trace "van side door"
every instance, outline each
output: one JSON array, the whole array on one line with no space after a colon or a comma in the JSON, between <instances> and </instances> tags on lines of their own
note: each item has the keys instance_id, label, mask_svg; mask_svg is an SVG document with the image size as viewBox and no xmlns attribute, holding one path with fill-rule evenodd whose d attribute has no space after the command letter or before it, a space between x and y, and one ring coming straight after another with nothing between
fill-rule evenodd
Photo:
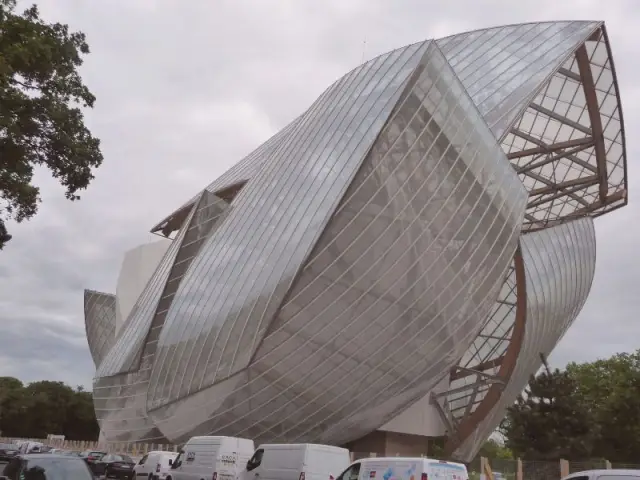
<instances>
[{"instance_id":1,"label":"van side door","mask_svg":"<svg viewBox=\"0 0 640 480\"><path fill-rule=\"evenodd\" d=\"M148 475L146 463L149 456L149 454L145 454L134 468L135 472L136 472L136 476L145 477L149 476Z\"/></svg>"}]
</instances>

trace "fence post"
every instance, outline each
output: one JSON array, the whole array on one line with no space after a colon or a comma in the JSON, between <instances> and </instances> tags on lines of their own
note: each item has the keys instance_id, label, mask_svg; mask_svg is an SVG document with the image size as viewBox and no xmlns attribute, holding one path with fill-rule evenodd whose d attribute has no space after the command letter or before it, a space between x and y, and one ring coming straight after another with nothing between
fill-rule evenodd
<instances>
[{"instance_id":1,"label":"fence post","mask_svg":"<svg viewBox=\"0 0 640 480\"><path fill-rule=\"evenodd\" d=\"M605 461L605 468L609 470L610 469L612 469L612 466L610 461L606 460Z\"/></svg>"},{"instance_id":2,"label":"fence post","mask_svg":"<svg viewBox=\"0 0 640 480\"><path fill-rule=\"evenodd\" d=\"M517 460L516 469L517 467L516 474L516 480L523 480L523 466L522 462L520 458L518 458Z\"/></svg>"},{"instance_id":3,"label":"fence post","mask_svg":"<svg viewBox=\"0 0 640 480\"><path fill-rule=\"evenodd\" d=\"M493 472L492 472L489 461L486 457L481 457L481 473L485 473L487 480L494 480Z\"/></svg>"},{"instance_id":4,"label":"fence post","mask_svg":"<svg viewBox=\"0 0 640 480\"><path fill-rule=\"evenodd\" d=\"M561 459L560 462L560 474L561 478L563 478L570 474L570 468L569 463L567 460Z\"/></svg>"}]
</instances>

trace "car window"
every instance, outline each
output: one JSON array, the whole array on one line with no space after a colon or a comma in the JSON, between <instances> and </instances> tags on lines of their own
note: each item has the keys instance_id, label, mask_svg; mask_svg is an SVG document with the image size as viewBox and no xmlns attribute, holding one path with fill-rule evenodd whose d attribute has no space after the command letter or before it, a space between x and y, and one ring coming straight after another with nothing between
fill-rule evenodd
<instances>
[{"instance_id":1,"label":"car window","mask_svg":"<svg viewBox=\"0 0 640 480\"><path fill-rule=\"evenodd\" d=\"M162 465L167 466L170 460L173 462L176 458L176 455L163 455L160 460L162 464Z\"/></svg>"},{"instance_id":2,"label":"car window","mask_svg":"<svg viewBox=\"0 0 640 480\"><path fill-rule=\"evenodd\" d=\"M117 459L117 461L121 461L129 463L134 463L130 456L124 455L116 455Z\"/></svg>"},{"instance_id":3,"label":"car window","mask_svg":"<svg viewBox=\"0 0 640 480\"><path fill-rule=\"evenodd\" d=\"M264 450L262 449L258 449L247 463L247 471L251 471L260 466L264 454Z\"/></svg>"},{"instance_id":4,"label":"car window","mask_svg":"<svg viewBox=\"0 0 640 480\"><path fill-rule=\"evenodd\" d=\"M174 469L178 468L180 465L183 454L183 452L180 452L173 462L171 468Z\"/></svg>"},{"instance_id":5,"label":"car window","mask_svg":"<svg viewBox=\"0 0 640 480\"><path fill-rule=\"evenodd\" d=\"M143 456L140 460L138 464L141 465L143 465L146 461L149 455L147 454Z\"/></svg>"},{"instance_id":6,"label":"car window","mask_svg":"<svg viewBox=\"0 0 640 480\"><path fill-rule=\"evenodd\" d=\"M67 458L39 458L37 459L28 459L24 471L24 480L92 480L92 476L84 461Z\"/></svg>"},{"instance_id":7,"label":"car window","mask_svg":"<svg viewBox=\"0 0 640 480\"><path fill-rule=\"evenodd\" d=\"M352 465L339 476L337 480L357 480L359 475L361 464L357 463Z\"/></svg>"}]
</instances>

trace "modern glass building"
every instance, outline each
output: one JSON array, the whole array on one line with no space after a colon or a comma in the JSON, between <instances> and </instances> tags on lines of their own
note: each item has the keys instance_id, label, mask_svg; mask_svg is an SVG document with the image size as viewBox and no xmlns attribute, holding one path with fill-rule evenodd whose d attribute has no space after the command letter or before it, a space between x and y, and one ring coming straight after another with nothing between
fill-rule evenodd
<instances>
[{"instance_id":1,"label":"modern glass building","mask_svg":"<svg viewBox=\"0 0 640 480\"><path fill-rule=\"evenodd\" d=\"M86 332L97 370L94 385L95 409L104 435L111 441L181 442L193 435L217 434L247 437L260 442L313 442L346 445L357 451L420 453L424 437L445 435L450 456L469 461L504 416L506 410L576 318L586 300L594 275L596 249L593 219L627 204L626 159L622 110L607 34L603 22L569 21L515 25L480 30L406 46L370 60L337 80L299 117L151 229L164 239L127 252L115 295L85 291Z\"/></svg>"}]
</instances>

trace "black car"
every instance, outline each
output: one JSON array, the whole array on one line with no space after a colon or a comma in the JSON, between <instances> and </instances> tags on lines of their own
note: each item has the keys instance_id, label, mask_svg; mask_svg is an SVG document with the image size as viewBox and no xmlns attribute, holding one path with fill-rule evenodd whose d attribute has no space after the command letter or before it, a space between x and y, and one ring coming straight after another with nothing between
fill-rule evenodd
<instances>
[{"instance_id":1,"label":"black car","mask_svg":"<svg viewBox=\"0 0 640 480\"><path fill-rule=\"evenodd\" d=\"M99 461L103 457L108 454L107 452L88 450L81 453L80 456L86 463L89 467L92 472L95 472L94 467L95 463Z\"/></svg>"},{"instance_id":2,"label":"black car","mask_svg":"<svg viewBox=\"0 0 640 480\"><path fill-rule=\"evenodd\" d=\"M8 462L19 453L19 446L12 444L0 443L0 462Z\"/></svg>"},{"instance_id":3,"label":"black car","mask_svg":"<svg viewBox=\"0 0 640 480\"><path fill-rule=\"evenodd\" d=\"M61 479L68 480L93 480L94 478L86 463L80 457L75 457L52 454L25 454L14 457L4 468L0 480L57 480Z\"/></svg>"},{"instance_id":4,"label":"black car","mask_svg":"<svg viewBox=\"0 0 640 480\"><path fill-rule=\"evenodd\" d=\"M107 454L98 461L94 462L92 470L95 475L99 476L103 475L107 478L115 478L127 480L134 478L134 473L133 469L135 462L128 455L120 454Z\"/></svg>"}]
</instances>

